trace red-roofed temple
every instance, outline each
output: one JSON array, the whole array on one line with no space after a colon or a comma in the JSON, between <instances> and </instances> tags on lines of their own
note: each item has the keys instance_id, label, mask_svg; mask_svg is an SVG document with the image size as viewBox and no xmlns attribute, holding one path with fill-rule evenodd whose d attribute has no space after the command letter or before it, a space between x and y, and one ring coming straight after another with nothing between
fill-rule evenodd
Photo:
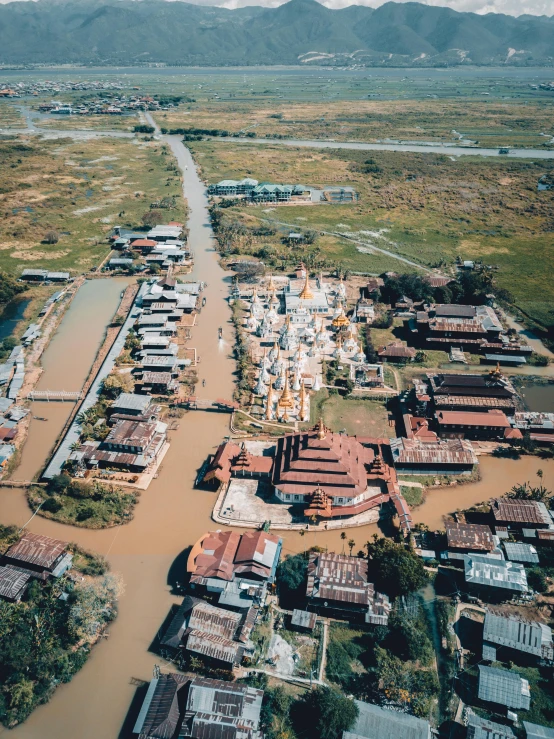
<instances>
[{"instance_id":1,"label":"red-roofed temple","mask_svg":"<svg viewBox=\"0 0 554 739\"><path fill-rule=\"evenodd\" d=\"M287 505L302 506L304 517L326 519L351 517L388 502L393 504L399 517L402 530L408 532L412 524L409 509L401 493L394 468L385 462L385 458L390 458L390 444L388 439L361 438L331 432L321 422L309 431L288 434L277 441L273 456L260 457L231 442L221 445L214 457L204 477L204 482L216 481L227 485L232 477L250 476L270 478L277 500Z\"/></svg>"}]
</instances>

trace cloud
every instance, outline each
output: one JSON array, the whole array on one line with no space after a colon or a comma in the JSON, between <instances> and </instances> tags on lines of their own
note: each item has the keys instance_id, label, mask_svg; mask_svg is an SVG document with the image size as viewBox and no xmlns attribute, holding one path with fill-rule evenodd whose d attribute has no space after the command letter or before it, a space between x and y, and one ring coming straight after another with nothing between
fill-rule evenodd
<instances>
[{"instance_id":1,"label":"cloud","mask_svg":"<svg viewBox=\"0 0 554 739\"><path fill-rule=\"evenodd\" d=\"M448 7L461 12L472 12L480 14L491 13L500 13L517 16L524 14L554 16L554 0L417 0L424 4L432 6ZM253 6L276 7L283 4L283 0L185 0L194 4L209 6L217 6L232 9L240 7ZM383 4L389 0L318 0L328 8L339 9L353 4L364 5L375 8ZM14 0L0 0L0 4L13 1ZM411 0L395 0L399 2L406 2Z\"/></svg>"}]
</instances>

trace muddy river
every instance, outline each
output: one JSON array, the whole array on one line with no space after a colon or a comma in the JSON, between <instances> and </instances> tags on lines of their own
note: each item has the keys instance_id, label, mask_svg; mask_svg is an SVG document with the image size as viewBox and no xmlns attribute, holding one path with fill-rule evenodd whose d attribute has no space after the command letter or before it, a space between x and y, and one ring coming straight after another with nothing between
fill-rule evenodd
<instances>
[{"instance_id":1,"label":"muddy river","mask_svg":"<svg viewBox=\"0 0 554 739\"><path fill-rule=\"evenodd\" d=\"M194 490L193 480L206 457L228 433L228 415L193 411L184 416L177 431L171 433L171 447L165 458L158 478L143 492L131 524L99 532L67 527L35 516L28 529L78 543L108 556L113 571L120 573L125 584L118 617L109 630L109 637L95 648L88 663L72 682L59 688L50 703L37 709L25 724L12 731L0 731L17 739L61 739L67 737L114 739L118 736L136 690L132 678L149 679L155 664L166 665L148 650L176 597L171 593L171 584L184 570L183 552L211 525L210 515L216 494ZM199 391L207 398L231 398L233 387L232 331L227 301L230 278L218 265L208 220L206 195L189 154L176 136L168 139L184 173L184 190L190 206L190 241L195 254L194 276L207 282L206 303L191 334L200 357L199 377L207 382ZM75 300L44 360L49 376L60 379L56 387L76 388L69 375L68 355L90 353L71 370L81 383L101 337L100 325L105 325L116 306L120 288L111 281L102 281L114 294L97 296L84 311L77 300L88 300L88 283ZM483 458L481 483L432 491L423 505L415 511L415 521L424 521L432 527L439 526L445 513L505 492L516 482L534 478L537 468L543 468L545 485L554 484L554 463L527 458L516 462ZM26 476L40 467L69 406L40 404L41 413L50 417L49 423L35 422L21 462ZM1 523L23 524L31 515L22 490L1 490ZM285 535L285 554L315 544L341 550L340 532ZM369 526L348 531L359 549L378 528ZM93 316L91 325L98 321L98 337L93 340L91 332L85 341L82 322L71 316ZM66 327L68 334L65 352L55 350L65 340ZM223 325L223 341L218 341L218 327ZM50 439L40 440L52 432Z\"/></svg>"}]
</instances>

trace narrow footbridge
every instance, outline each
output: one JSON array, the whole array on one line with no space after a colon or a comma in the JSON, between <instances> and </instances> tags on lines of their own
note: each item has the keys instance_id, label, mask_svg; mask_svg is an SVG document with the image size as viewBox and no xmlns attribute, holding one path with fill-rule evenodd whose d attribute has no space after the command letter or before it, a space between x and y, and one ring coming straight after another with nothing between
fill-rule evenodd
<instances>
[{"instance_id":1,"label":"narrow footbridge","mask_svg":"<svg viewBox=\"0 0 554 739\"><path fill-rule=\"evenodd\" d=\"M211 400L198 398L195 396L190 396L183 401L182 405L190 410L217 411L231 413L241 407L236 402L223 399L219 399Z\"/></svg>"},{"instance_id":2,"label":"narrow footbridge","mask_svg":"<svg viewBox=\"0 0 554 739\"><path fill-rule=\"evenodd\" d=\"M49 402L53 401L64 402L77 402L82 399L83 395L82 391L49 390L33 390L28 393L27 398L32 401L45 401Z\"/></svg>"}]
</instances>

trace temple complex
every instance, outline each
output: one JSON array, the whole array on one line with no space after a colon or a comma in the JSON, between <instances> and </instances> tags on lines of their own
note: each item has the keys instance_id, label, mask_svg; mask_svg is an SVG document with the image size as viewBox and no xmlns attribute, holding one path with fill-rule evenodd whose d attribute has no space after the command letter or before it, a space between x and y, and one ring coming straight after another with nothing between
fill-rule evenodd
<instances>
[{"instance_id":1,"label":"temple complex","mask_svg":"<svg viewBox=\"0 0 554 739\"><path fill-rule=\"evenodd\" d=\"M250 413L264 422L296 423L310 421L310 391L318 391L324 383L322 362L336 360L349 367L349 375L358 390L371 392L384 386L384 375L381 365L369 365L357 329L355 316L349 319L346 304L346 287L342 279L322 278L310 279L308 270L300 264L295 277L269 275L247 292L236 286L233 296L245 309L243 325L257 370L252 389Z\"/></svg>"},{"instance_id":2,"label":"temple complex","mask_svg":"<svg viewBox=\"0 0 554 739\"><path fill-rule=\"evenodd\" d=\"M291 511L291 521L323 521L342 520L358 516L373 509L379 511L383 504L391 504L399 520L400 529L407 534L411 526L411 515L400 489L393 464L389 439L363 438L333 433L321 421L311 430L288 434L274 442L243 442L242 447L233 442L225 442L218 448L203 477L203 482L219 484L221 491L227 490L229 501L233 498L235 490L246 491L245 508L250 496L259 499L267 501L267 513L260 523L271 519L273 528L279 528L270 510L282 506ZM289 410L285 404L284 413Z\"/></svg>"}]
</instances>

